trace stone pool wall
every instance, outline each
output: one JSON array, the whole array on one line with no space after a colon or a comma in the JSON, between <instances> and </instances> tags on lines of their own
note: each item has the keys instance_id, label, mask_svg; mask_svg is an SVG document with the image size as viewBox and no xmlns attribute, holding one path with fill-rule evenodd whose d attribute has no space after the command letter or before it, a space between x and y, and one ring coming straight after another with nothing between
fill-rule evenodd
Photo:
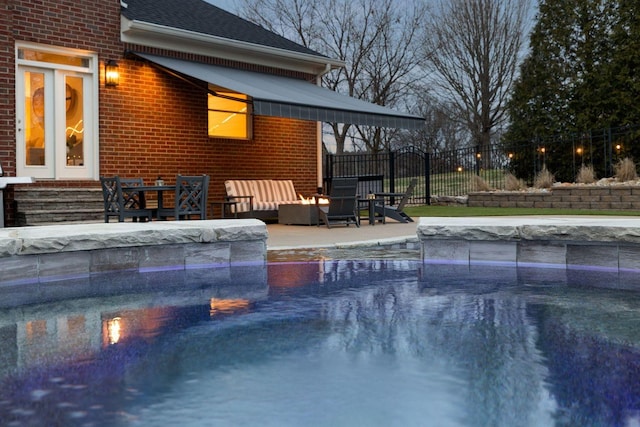
<instances>
[{"instance_id":1,"label":"stone pool wall","mask_svg":"<svg viewBox=\"0 0 640 427\"><path fill-rule=\"evenodd\" d=\"M88 277L126 271L141 273L159 271L201 269L215 267L228 267L233 265L266 264L266 251L267 229L263 222L253 219L235 220L181 221L141 223L100 223L10 228L0 229L0 287L38 282L50 282Z\"/></svg>"},{"instance_id":2,"label":"stone pool wall","mask_svg":"<svg viewBox=\"0 0 640 427\"><path fill-rule=\"evenodd\" d=\"M417 230L418 238L421 243L421 256L424 264L462 265L470 268L483 265L545 269L586 272L585 278L601 273L615 274L615 281L608 280L601 285L617 288L630 288L640 290L640 220L630 217L539 217L421 218Z\"/></svg>"}]
</instances>

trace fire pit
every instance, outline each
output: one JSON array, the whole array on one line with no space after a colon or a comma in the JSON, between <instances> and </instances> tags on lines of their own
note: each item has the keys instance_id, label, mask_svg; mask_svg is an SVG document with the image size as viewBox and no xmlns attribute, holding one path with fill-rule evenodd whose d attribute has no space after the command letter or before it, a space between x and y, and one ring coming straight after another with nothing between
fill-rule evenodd
<instances>
[{"instance_id":1,"label":"fire pit","mask_svg":"<svg viewBox=\"0 0 640 427\"><path fill-rule=\"evenodd\" d=\"M318 225L318 215L315 198L305 198L300 195L301 199L298 203L292 204L281 204L278 208L278 224L295 225ZM318 202L320 204L328 204L328 199L320 198Z\"/></svg>"}]
</instances>

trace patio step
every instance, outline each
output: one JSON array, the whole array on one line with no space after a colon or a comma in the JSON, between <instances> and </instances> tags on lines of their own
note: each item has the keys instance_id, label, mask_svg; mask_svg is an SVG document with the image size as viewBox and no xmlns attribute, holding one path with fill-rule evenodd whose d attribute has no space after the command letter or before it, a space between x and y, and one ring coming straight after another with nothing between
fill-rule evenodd
<instances>
[{"instance_id":1,"label":"patio step","mask_svg":"<svg viewBox=\"0 0 640 427\"><path fill-rule=\"evenodd\" d=\"M16 206L16 214L18 225L23 226L40 225L56 223L81 222L98 222L103 220L103 207L102 190L98 187L60 188L36 187L26 187L24 188L16 188L14 195Z\"/></svg>"}]
</instances>

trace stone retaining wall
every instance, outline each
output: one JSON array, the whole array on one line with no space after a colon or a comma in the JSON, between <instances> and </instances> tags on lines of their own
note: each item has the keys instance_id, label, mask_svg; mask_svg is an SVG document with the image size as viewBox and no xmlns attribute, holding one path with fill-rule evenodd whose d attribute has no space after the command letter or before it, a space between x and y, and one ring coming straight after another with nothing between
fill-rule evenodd
<instances>
[{"instance_id":1,"label":"stone retaining wall","mask_svg":"<svg viewBox=\"0 0 640 427\"><path fill-rule=\"evenodd\" d=\"M558 186L546 191L532 192L478 192L470 193L468 197L468 207L500 207L523 208L550 208L573 209L616 210L640 210L640 187L633 186Z\"/></svg>"}]
</instances>

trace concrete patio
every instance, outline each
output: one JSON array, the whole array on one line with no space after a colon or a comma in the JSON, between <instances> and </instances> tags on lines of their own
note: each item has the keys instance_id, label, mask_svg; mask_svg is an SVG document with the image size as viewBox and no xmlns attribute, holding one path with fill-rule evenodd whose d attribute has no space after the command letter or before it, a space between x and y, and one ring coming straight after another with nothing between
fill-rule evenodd
<instances>
[{"instance_id":1,"label":"concrete patio","mask_svg":"<svg viewBox=\"0 0 640 427\"><path fill-rule=\"evenodd\" d=\"M372 227L366 223L362 224L359 228L352 225L348 226L336 226L329 229L325 226L305 226L274 224L267 224L268 235L267 242L267 250L281 250L311 248L328 248L332 247L341 248L385 245L408 242L418 242L416 231L419 219L412 223L401 223L390 221L385 224L378 224Z\"/></svg>"}]
</instances>

